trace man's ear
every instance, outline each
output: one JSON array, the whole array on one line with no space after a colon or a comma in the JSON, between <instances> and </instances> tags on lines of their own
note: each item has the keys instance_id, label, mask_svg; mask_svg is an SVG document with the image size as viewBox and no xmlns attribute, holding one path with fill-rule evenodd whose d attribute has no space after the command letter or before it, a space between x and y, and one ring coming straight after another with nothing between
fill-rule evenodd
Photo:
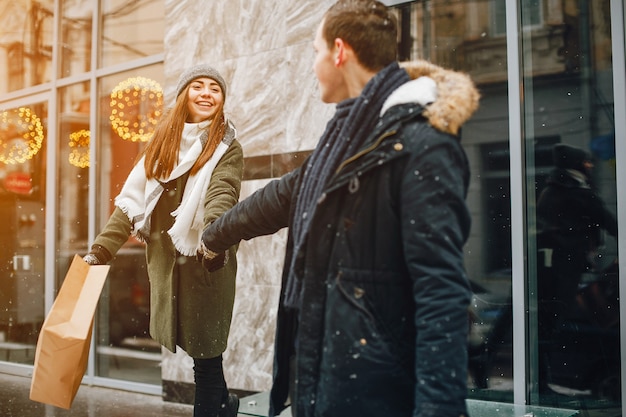
<instances>
[{"instance_id":1,"label":"man's ear","mask_svg":"<svg viewBox=\"0 0 626 417\"><path fill-rule=\"evenodd\" d=\"M336 38L334 42L335 50L335 56L334 63L336 67L339 67L345 62L346 58L346 45L344 41L340 38Z\"/></svg>"}]
</instances>

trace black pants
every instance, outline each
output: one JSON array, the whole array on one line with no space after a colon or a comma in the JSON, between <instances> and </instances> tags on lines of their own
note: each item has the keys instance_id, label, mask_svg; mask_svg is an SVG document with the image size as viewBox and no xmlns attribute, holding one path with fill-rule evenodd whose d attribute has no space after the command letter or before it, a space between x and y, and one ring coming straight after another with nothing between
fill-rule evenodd
<instances>
[{"instance_id":1,"label":"black pants","mask_svg":"<svg viewBox=\"0 0 626 417\"><path fill-rule=\"evenodd\" d=\"M195 399L194 402L194 417L218 417L220 411L228 399L228 392L224 376L222 362L222 355L217 357L208 359L200 358L194 358Z\"/></svg>"}]
</instances>

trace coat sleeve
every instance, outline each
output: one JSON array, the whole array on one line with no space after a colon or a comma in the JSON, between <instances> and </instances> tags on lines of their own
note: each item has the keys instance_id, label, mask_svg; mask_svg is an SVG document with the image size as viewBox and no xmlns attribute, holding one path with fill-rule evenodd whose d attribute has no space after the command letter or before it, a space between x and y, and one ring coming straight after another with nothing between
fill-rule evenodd
<instances>
[{"instance_id":1,"label":"coat sleeve","mask_svg":"<svg viewBox=\"0 0 626 417\"><path fill-rule=\"evenodd\" d=\"M415 353L415 402L414 417L455 417L466 415L468 311L471 295L469 284L464 268L463 247L468 236L471 219L465 201L469 176L468 164L463 150L455 138L426 129L412 133L418 136L429 136L420 150L412 154L404 171L400 195L404 254L411 279L415 307L414 324L416 328Z\"/></svg>"},{"instance_id":2,"label":"coat sleeve","mask_svg":"<svg viewBox=\"0 0 626 417\"><path fill-rule=\"evenodd\" d=\"M617 233L618 229L616 217L609 211L604 202L597 194L593 193L590 200L594 207L595 220L599 227L607 231L612 237L617 237Z\"/></svg>"},{"instance_id":3,"label":"coat sleeve","mask_svg":"<svg viewBox=\"0 0 626 417\"><path fill-rule=\"evenodd\" d=\"M118 207L115 207L114 211L104 227L93 243L92 248L99 245L105 249L112 258L115 255L126 241L127 242L131 233L132 225L126 214ZM107 263L110 259L106 259Z\"/></svg>"},{"instance_id":4,"label":"coat sleeve","mask_svg":"<svg viewBox=\"0 0 626 417\"><path fill-rule=\"evenodd\" d=\"M211 223L238 202L241 189L241 183L243 175L243 151L239 142L235 140L231 145L215 167L206 194L204 203L205 207L204 220L205 225Z\"/></svg>"},{"instance_id":5,"label":"coat sleeve","mask_svg":"<svg viewBox=\"0 0 626 417\"><path fill-rule=\"evenodd\" d=\"M206 227L203 233L202 240L205 246L212 251L220 252L242 240L248 240L258 236L273 234L282 228L287 227L293 196L300 169L296 169L280 178L272 181L236 205Z\"/></svg>"}]
</instances>

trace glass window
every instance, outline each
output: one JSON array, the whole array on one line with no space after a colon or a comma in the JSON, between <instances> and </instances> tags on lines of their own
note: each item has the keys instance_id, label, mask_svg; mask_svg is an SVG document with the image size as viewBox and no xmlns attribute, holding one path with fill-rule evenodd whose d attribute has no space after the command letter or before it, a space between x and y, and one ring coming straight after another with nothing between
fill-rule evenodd
<instances>
[{"instance_id":1,"label":"glass window","mask_svg":"<svg viewBox=\"0 0 626 417\"><path fill-rule=\"evenodd\" d=\"M14 91L51 81L51 74L53 31L53 12L54 0L42 0L40 1L8 1L0 3L0 64L0 94Z\"/></svg>"},{"instance_id":2,"label":"glass window","mask_svg":"<svg viewBox=\"0 0 626 417\"><path fill-rule=\"evenodd\" d=\"M528 328L525 346L530 404L570 409L599 411L621 408L618 280L617 271L615 146L609 1L587 2L521 0L518 12L523 26L519 69L524 81L522 117L526 188L526 237ZM481 91L481 107L463 129L462 140L471 164L472 176L468 203L473 216L472 233L466 247L466 267L475 293L470 314L469 372L470 398L513 402L513 367L511 290L512 268L509 109L506 36L504 1L449 2L435 0L396 6L401 23L400 51L403 60L419 58L469 73ZM493 33L484 30L492 25Z\"/></svg>"},{"instance_id":3,"label":"glass window","mask_svg":"<svg viewBox=\"0 0 626 417\"><path fill-rule=\"evenodd\" d=\"M44 284L45 176L46 172L45 143L48 133L46 124L48 105L44 102L0 110L0 217L3 222L3 230L0 234L0 307L0 350L4 355L3 360L18 363L33 364L35 348L40 328L44 319Z\"/></svg>"},{"instance_id":4,"label":"glass window","mask_svg":"<svg viewBox=\"0 0 626 417\"><path fill-rule=\"evenodd\" d=\"M58 205L56 225L57 259L57 276L59 280L64 277L75 254L84 254L88 239L88 194L90 157L89 150L91 135L89 126L90 106L89 82L72 85L59 90L59 109L57 150L57 179Z\"/></svg>"},{"instance_id":5,"label":"glass window","mask_svg":"<svg viewBox=\"0 0 626 417\"><path fill-rule=\"evenodd\" d=\"M97 375L130 381L161 384L161 347L149 335L149 285L147 276L144 244L131 237L113 259L98 311L97 344ZM98 168L99 178L97 204L99 208L97 233L102 229L114 209L114 200L117 196L145 143L149 139L163 106L163 94L161 86L163 79L162 65L156 65L103 78L99 84L99 101L102 106L99 110L98 145Z\"/></svg>"},{"instance_id":6,"label":"glass window","mask_svg":"<svg viewBox=\"0 0 626 417\"><path fill-rule=\"evenodd\" d=\"M553 15L551 31L567 27L557 39L542 27L522 35L523 57L521 71L524 76L524 122L527 172L528 276L530 315L529 349L531 368L531 401L544 405L589 409L619 408L621 403L620 374L619 311L617 261L616 191L612 70L609 1L577 2ZM522 7L522 21L527 19L523 14L528 10Z\"/></svg>"},{"instance_id":7,"label":"glass window","mask_svg":"<svg viewBox=\"0 0 626 417\"><path fill-rule=\"evenodd\" d=\"M521 6L523 10L524 21L522 22L522 26L526 28L535 27L541 23L542 17L542 0L523 0ZM492 9L492 29L494 35L505 35L506 31L506 1L492 0L490 2Z\"/></svg>"},{"instance_id":8,"label":"glass window","mask_svg":"<svg viewBox=\"0 0 626 417\"><path fill-rule=\"evenodd\" d=\"M60 55L60 78L91 71L91 49L92 29L93 1L87 0L65 0L61 2L61 17L60 38L61 40L59 53Z\"/></svg>"},{"instance_id":9,"label":"glass window","mask_svg":"<svg viewBox=\"0 0 626 417\"><path fill-rule=\"evenodd\" d=\"M131 2L124 0L105 0L101 2L102 35L100 39L100 67L124 63L163 52L164 25L164 9L163 0L135 1Z\"/></svg>"}]
</instances>

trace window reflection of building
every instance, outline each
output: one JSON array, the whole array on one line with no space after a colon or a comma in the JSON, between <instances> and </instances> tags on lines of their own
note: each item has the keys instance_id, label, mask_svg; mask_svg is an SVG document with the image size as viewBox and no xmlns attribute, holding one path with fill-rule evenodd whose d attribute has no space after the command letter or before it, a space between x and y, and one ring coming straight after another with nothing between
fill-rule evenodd
<instances>
[{"instance_id":1,"label":"window reflection of building","mask_svg":"<svg viewBox=\"0 0 626 417\"><path fill-rule=\"evenodd\" d=\"M45 168L46 154L45 149L42 145L48 134L45 124L47 117L47 108L43 102L30 105L0 110L0 215L4 228L0 236L0 306L0 338L13 342L27 345L34 344L44 317L44 308L43 299L32 295L43 293L44 279L44 236L42 232L44 225ZM27 363L32 359L27 355L18 355L16 362Z\"/></svg>"},{"instance_id":2,"label":"window reflection of building","mask_svg":"<svg viewBox=\"0 0 626 417\"><path fill-rule=\"evenodd\" d=\"M16 90L50 81L52 60L53 18L53 9L54 1L50 0L43 1L29 1L1 2L0 7L0 25L3 29L0 33L0 62L6 61L6 67L8 71L7 83L0 92Z\"/></svg>"},{"instance_id":3,"label":"window reflection of building","mask_svg":"<svg viewBox=\"0 0 626 417\"><path fill-rule=\"evenodd\" d=\"M507 51L506 7L513 3L497 0L454 1L442 0L394 1L401 25L400 58L404 60L419 58L467 72L478 85L482 95L481 107L462 133L462 142L470 158L473 176L469 202L473 218L472 235L467 245L466 268L476 289L473 334L483 345L483 350L497 350L497 354L489 356L491 370L486 384L482 374L476 379L472 396L480 399L499 391L499 398L508 398L512 390L511 288L512 264L509 116L507 103L509 74ZM613 129L612 112L609 0L586 2L575 0L528 0L519 2L520 36L520 71L524 81L524 142L526 165L526 185L530 267L526 276L531 292L536 279L533 250L535 201L545 184L546 175L552 167L550 151L553 144L562 142L589 149L591 139L610 135ZM616 198L614 168L605 163L597 171L604 193L603 197L615 211ZM589 389L591 400L605 399L594 381L603 378L589 375L587 385L575 385L576 389ZM615 258L616 247L608 245L602 254L610 260ZM568 377L583 375L583 367L570 366ZM571 393L573 388L561 378L563 392ZM542 395L539 401L547 404L552 399ZM530 377L532 382L537 375L531 371ZM537 348L529 344L530 353ZM531 326L530 335L538 330Z\"/></svg>"},{"instance_id":4,"label":"window reflection of building","mask_svg":"<svg viewBox=\"0 0 626 417\"><path fill-rule=\"evenodd\" d=\"M99 39L102 53L100 65L107 66L122 63L152 55L162 51L164 25L160 24L164 17L164 7L150 7L149 2L120 0L113 0L102 3L102 35Z\"/></svg>"},{"instance_id":5,"label":"window reflection of building","mask_svg":"<svg viewBox=\"0 0 626 417\"><path fill-rule=\"evenodd\" d=\"M62 1L62 15L60 35L61 40L60 51L60 75L64 77L85 72L91 70L91 62L92 18L93 6L92 2L86 1Z\"/></svg>"},{"instance_id":6,"label":"window reflection of building","mask_svg":"<svg viewBox=\"0 0 626 417\"><path fill-rule=\"evenodd\" d=\"M402 5L398 7L403 36L400 41L403 58L418 57L468 72L477 83L505 82L507 78L506 64L505 9L505 1L442 1L433 0ZM553 1L534 0L522 3L522 26L533 38L532 49L523 51L533 65L533 75L563 73L566 68L575 67L575 55L568 53L568 46L576 43L576 33L571 30L578 24L567 24L565 20L576 20L577 16L567 14L573 4L578 2L569 0Z\"/></svg>"}]
</instances>

